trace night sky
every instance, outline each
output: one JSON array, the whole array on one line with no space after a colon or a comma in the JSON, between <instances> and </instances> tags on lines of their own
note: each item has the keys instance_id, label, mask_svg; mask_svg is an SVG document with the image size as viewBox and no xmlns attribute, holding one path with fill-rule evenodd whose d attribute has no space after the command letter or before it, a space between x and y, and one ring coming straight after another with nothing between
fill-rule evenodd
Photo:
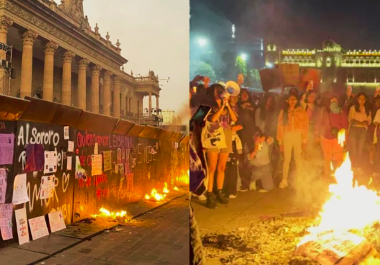
<instances>
[{"instance_id":1,"label":"night sky","mask_svg":"<svg viewBox=\"0 0 380 265\"><path fill-rule=\"evenodd\" d=\"M219 17L219 22L225 20L237 26L237 37L249 42L253 35L264 39L265 43L272 42L284 48L319 48L324 40L331 39L341 45L345 49L380 49L380 1L371 0L279 0L191 0L191 31L205 31L212 30L211 25L215 25L215 17ZM216 14L215 16L207 16L201 11L207 8Z\"/></svg>"}]
</instances>

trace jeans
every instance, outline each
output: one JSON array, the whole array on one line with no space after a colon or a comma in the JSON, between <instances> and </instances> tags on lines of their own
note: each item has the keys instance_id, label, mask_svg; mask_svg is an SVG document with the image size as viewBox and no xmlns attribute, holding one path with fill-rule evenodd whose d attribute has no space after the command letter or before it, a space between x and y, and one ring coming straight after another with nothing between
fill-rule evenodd
<instances>
[{"instance_id":1,"label":"jeans","mask_svg":"<svg viewBox=\"0 0 380 265\"><path fill-rule=\"evenodd\" d=\"M302 155L302 141L301 132L295 131L293 132L286 132L284 133L283 142L284 156L283 173L283 180L287 180L288 178L289 171L292 155L292 150L294 150L294 160L296 168L296 177L298 180L298 176L300 172L301 161Z\"/></svg>"},{"instance_id":2,"label":"jeans","mask_svg":"<svg viewBox=\"0 0 380 265\"><path fill-rule=\"evenodd\" d=\"M262 185L264 189L268 191L273 189L274 187L274 185L272 175L272 169L271 164L266 164L268 165L258 166L252 166L250 167L251 175L251 182L259 180L261 180Z\"/></svg>"},{"instance_id":3,"label":"jeans","mask_svg":"<svg viewBox=\"0 0 380 265\"><path fill-rule=\"evenodd\" d=\"M361 127L357 127L351 126L349 130L349 134L348 141L350 158L351 158L356 166L359 161L358 160L362 157L366 140L367 132L366 128Z\"/></svg>"}]
</instances>

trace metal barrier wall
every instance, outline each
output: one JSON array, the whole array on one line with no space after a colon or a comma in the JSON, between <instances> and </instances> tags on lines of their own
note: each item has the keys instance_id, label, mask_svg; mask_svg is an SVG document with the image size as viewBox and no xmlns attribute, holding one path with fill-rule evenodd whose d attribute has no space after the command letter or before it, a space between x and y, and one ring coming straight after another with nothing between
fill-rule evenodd
<instances>
[{"instance_id":1,"label":"metal barrier wall","mask_svg":"<svg viewBox=\"0 0 380 265\"><path fill-rule=\"evenodd\" d=\"M162 188L165 182L171 187L185 182L184 177L188 169L188 137L181 134L153 127L137 125L130 122L87 112L79 109L33 98L19 99L0 95L0 136L14 134L13 164L0 165L0 169L5 168L7 176L7 187L5 203L12 203L14 177L19 174L27 174L27 191L30 201L13 207L16 209L26 207L27 219L45 215L54 210L61 210L67 225L97 213L100 207L105 207L111 210L139 200L153 188ZM27 145L42 145L44 151L56 151L58 159L56 172L44 174L44 170L34 170L26 151ZM49 199L40 198L42 176L54 176L54 195ZM103 155L104 162L100 173L93 171L97 168L92 166L93 156L96 152ZM13 240L3 241L0 237L0 247L13 243ZM16 224L13 224L14 239L17 240ZM69 150L69 141L74 144L73 150ZM65 136L65 129L67 125L69 129ZM70 170L70 159L72 162Z\"/></svg>"}]
</instances>

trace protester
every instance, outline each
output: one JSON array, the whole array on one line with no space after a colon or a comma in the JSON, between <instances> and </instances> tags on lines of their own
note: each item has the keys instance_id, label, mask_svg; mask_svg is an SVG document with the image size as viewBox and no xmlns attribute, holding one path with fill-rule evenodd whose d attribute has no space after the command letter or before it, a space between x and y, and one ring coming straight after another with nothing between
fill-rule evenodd
<instances>
[{"instance_id":1,"label":"protester","mask_svg":"<svg viewBox=\"0 0 380 265\"><path fill-rule=\"evenodd\" d=\"M380 140L379 142L380 134L380 96L377 96L376 99L376 103L379 107L376 112L376 114L373 120L374 128L373 142L374 148L374 153L372 157L373 160L375 159L377 163L374 164L374 174L378 176L380 172L380 163L378 163L380 160L380 147L379 149Z\"/></svg>"},{"instance_id":2,"label":"protester","mask_svg":"<svg viewBox=\"0 0 380 265\"><path fill-rule=\"evenodd\" d=\"M339 102L342 109L344 113L348 116L349 112L351 108L355 103L355 100L352 94L352 87L348 86L350 87L347 87L345 95L344 95L340 98L340 102Z\"/></svg>"},{"instance_id":3,"label":"protester","mask_svg":"<svg viewBox=\"0 0 380 265\"><path fill-rule=\"evenodd\" d=\"M282 111L281 109L278 119L277 132L277 139L280 146L280 151L284 153L283 176L280 184L280 188L286 188L288 185L288 178L289 168L292 156L292 149L294 152L294 159L296 166L296 175L297 179L300 170L302 153L302 149L305 149L307 142L309 122L306 112L299 105L298 93L292 92L288 95L287 104Z\"/></svg>"},{"instance_id":4,"label":"protester","mask_svg":"<svg viewBox=\"0 0 380 265\"><path fill-rule=\"evenodd\" d=\"M315 125L315 130L316 134L320 136L320 140L324 156L324 176L327 180L331 175L331 162L335 162L334 168L340 165L343 160L344 152L344 147L338 143L338 132L343 129L346 130L348 129L348 121L346 116L343 112L339 105L337 95L331 95L330 98L330 105L323 108L320 116Z\"/></svg>"},{"instance_id":5,"label":"protester","mask_svg":"<svg viewBox=\"0 0 380 265\"><path fill-rule=\"evenodd\" d=\"M256 126L258 126L261 130L263 132L267 135L273 137L275 137L276 133L276 121L275 104L275 100L274 96L269 94L270 93L266 93L263 98L261 102L261 106L256 110L255 115Z\"/></svg>"},{"instance_id":6,"label":"protester","mask_svg":"<svg viewBox=\"0 0 380 265\"><path fill-rule=\"evenodd\" d=\"M232 153L232 133L230 124L237 121L237 117L235 113L232 109L226 97L222 98L221 95L225 92L224 87L219 84L214 84L207 89L206 95L207 101L212 110L207 119L207 123L204 129L205 130L206 140L210 134L214 136L214 137L207 142L202 141L203 148L206 148L208 172L208 184L207 201L206 206L212 209L216 207L216 200L218 201L223 204L228 204L228 198L225 198L222 192L225 176L226 163L230 153ZM216 199L213 193L214 185L214 176L217 169L217 175L216 179L217 185L217 190ZM224 134L225 142L222 142L221 134ZM219 135L215 136L215 132Z\"/></svg>"},{"instance_id":7,"label":"protester","mask_svg":"<svg viewBox=\"0 0 380 265\"><path fill-rule=\"evenodd\" d=\"M372 106L371 107L371 114L372 122L369 126L367 132L367 143L369 154L369 162L372 166L374 164L374 160L375 154L377 150L377 133L378 135L377 127L379 127L375 124L375 120L377 113L377 112L380 108L380 95L375 93L375 97L374 97Z\"/></svg>"},{"instance_id":8,"label":"protester","mask_svg":"<svg viewBox=\"0 0 380 265\"><path fill-rule=\"evenodd\" d=\"M348 140L350 156L351 156L354 167L359 167L359 163L361 158L363 154L364 147L366 140L367 131L368 127L371 123L371 114L369 106L366 103L367 97L365 93L358 93L356 100L355 105L351 107L349 113L348 117L349 125L349 135Z\"/></svg>"},{"instance_id":9,"label":"protester","mask_svg":"<svg viewBox=\"0 0 380 265\"><path fill-rule=\"evenodd\" d=\"M251 175L250 190L256 190L256 181L261 180L263 188L257 191L261 192L266 192L272 190L274 186L273 182L272 173L270 154L269 150L269 146L273 144L274 140L272 137L266 137L259 127L256 127L252 137L252 144L246 146L246 149L248 149L247 156L248 169Z\"/></svg>"}]
</instances>

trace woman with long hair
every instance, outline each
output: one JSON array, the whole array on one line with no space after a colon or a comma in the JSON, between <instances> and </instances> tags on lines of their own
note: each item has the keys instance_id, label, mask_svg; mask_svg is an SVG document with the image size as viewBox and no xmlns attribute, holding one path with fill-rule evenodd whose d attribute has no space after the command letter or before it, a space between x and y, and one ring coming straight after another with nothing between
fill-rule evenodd
<instances>
[{"instance_id":1,"label":"woman with long hair","mask_svg":"<svg viewBox=\"0 0 380 265\"><path fill-rule=\"evenodd\" d=\"M261 102L261 103L260 107L256 110L255 115L256 126L258 126L261 130L263 132L267 135L273 137L275 137L276 131L276 123L274 122L275 118L275 100L274 95L268 94L270 93L265 93L265 94Z\"/></svg>"},{"instance_id":2,"label":"woman with long hair","mask_svg":"<svg viewBox=\"0 0 380 265\"><path fill-rule=\"evenodd\" d=\"M349 138L348 136L349 151L354 167L359 167L359 160L362 156L366 140L367 130L372 121L370 108L367 103L367 98L366 94L362 92L357 95L355 103L350 109L348 117L349 125Z\"/></svg>"},{"instance_id":3,"label":"woman with long hair","mask_svg":"<svg viewBox=\"0 0 380 265\"><path fill-rule=\"evenodd\" d=\"M299 174L302 154L302 149L305 148L307 141L309 124L307 115L304 109L299 106L299 100L298 93L293 92L288 95L284 109L280 111L278 118L277 129L277 139L280 147L280 151L284 154L283 175L279 188L286 188L288 185L288 175L293 150L294 152L294 159L296 167L296 173L297 179Z\"/></svg>"},{"instance_id":4,"label":"woman with long hair","mask_svg":"<svg viewBox=\"0 0 380 265\"><path fill-rule=\"evenodd\" d=\"M222 149L216 148L209 148L206 150L208 171L207 200L206 206L212 209L216 207L216 200L223 204L228 204L228 198L225 198L222 192L225 176L226 163L230 153L232 153L232 140L231 123L237 121L237 116L231 107L226 97L221 97L222 93L225 91L223 86L219 84L215 84L207 88L205 104L213 108L207 119L210 123L219 128L214 128L215 130L222 127L224 132L226 148ZM217 190L216 199L213 193L214 185L214 179L215 171L217 171L216 181L217 185Z\"/></svg>"},{"instance_id":5,"label":"woman with long hair","mask_svg":"<svg viewBox=\"0 0 380 265\"><path fill-rule=\"evenodd\" d=\"M338 96L333 95L329 96L330 100L330 104L322 109L322 112L315 125L315 131L316 135L319 135L322 149L324 156L324 173L325 179L329 179L331 175L331 162L335 163L334 168L338 168L343 160L344 152L344 147L338 143L338 132L343 129L346 130L348 129L348 122L347 117L344 113L342 109L339 105Z\"/></svg>"}]
</instances>

